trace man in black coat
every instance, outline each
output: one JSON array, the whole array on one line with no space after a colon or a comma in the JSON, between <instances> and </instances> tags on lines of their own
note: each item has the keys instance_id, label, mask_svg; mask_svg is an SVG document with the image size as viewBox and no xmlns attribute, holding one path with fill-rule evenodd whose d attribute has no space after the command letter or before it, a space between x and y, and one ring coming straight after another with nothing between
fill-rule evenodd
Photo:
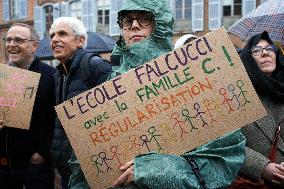
<instances>
[{"instance_id":1,"label":"man in black coat","mask_svg":"<svg viewBox=\"0 0 284 189\"><path fill-rule=\"evenodd\" d=\"M88 62L88 69L90 73L89 77L85 81L81 72L82 65L80 66L82 58L87 52L83 49L86 46L87 38L86 30L81 21L73 17L60 17L55 20L50 29L51 47L54 53L54 57L60 61L60 65L56 68L60 71L56 75L56 104L59 104L89 89L91 83L91 87L95 87L108 79L112 71L111 65L107 62L98 56L93 56ZM60 174L61 175L63 188L67 188L69 177L72 171L69 167L68 162L71 156L72 150L71 146L62 126L57 118L52 145L52 154L54 163Z\"/></svg>"},{"instance_id":2,"label":"man in black coat","mask_svg":"<svg viewBox=\"0 0 284 189\"><path fill-rule=\"evenodd\" d=\"M13 25L8 31L4 40L9 61L9 65L39 73L41 74L32 114L29 131L21 129L2 126L0 132L0 158L9 164L0 163L0 189L23 189L23 185L27 189L54 189L54 172L51 165L50 148L50 144L54 126L55 116L55 112L53 107L55 103L55 97L54 93L55 89L55 81L53 76L57 69L40 62L34 55L38 45L39 38L35 30L30 26L22 23L18 23ZM0 125L3 124L0 119ZM13 117L13 119L17 119L17 117Z\"/></svg>"}]
</instances>

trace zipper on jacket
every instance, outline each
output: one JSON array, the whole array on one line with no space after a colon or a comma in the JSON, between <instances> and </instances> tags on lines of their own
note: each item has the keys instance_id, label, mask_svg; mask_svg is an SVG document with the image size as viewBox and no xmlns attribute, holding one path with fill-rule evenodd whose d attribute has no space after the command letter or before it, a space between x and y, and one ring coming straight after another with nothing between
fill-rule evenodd
<instances>
[{"instance_id":1,"label":"zipper on jacket","mask_svg":"<svg viewBox=\"0 0 284 189\"><path fill-rule=\"evenodd\" d=\"M66 91L68 76L70 75L65 75L64 73L63 78L62 91L62 95L60 101L61 99L61 102L65 101L66 95Z\"/></svg>"}]
</instances>

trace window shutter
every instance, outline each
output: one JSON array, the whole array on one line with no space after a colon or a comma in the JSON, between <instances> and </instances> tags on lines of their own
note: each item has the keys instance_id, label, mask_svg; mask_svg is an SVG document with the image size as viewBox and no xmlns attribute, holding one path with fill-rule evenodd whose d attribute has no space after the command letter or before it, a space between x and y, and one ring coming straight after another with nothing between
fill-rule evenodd
<instances>
[{"instance_id":1,"label":"window shutter","mask_svg":"<svg viewBox=\"0 0 284 189\"><path fill-rule=\"evenodd\" d=\"M44 36L45 20L43 16L43 8L40 6L34 6L34 25L35 29L38 33L41 40Z\"/></svg>"},{"instance_id":2,"label":"window shutter","mask_svg":"<svg viewBox=\"0 0 284 189\"><path fill-rule=\"evenodd\" d=\"M59 3L55 3L57 4L53 4L53 22L56 18L60 17L60 7Z\"/></svg>"},{"instance_id":3,"label":"window shutter","mask_svg":"<svg viewBox=\"0 0 284 189\"><path fill-rule=\"evenodd\" d=\"M256 0L244 0L243 2L242 11L242 15L245 15L250 12L256 8Z\"/></svg>"},{"instance_id":4,"label":"window shutter","mask_svg":"<svg viewBox=\"0 0 284 189\"><path fill-rule=\"evenodd\" d=\"M204 11L203 7L204 9L204 0L192 0L192 31L196 32L197 31L203 31L203 23Z\"/></svg>"},{"instance_id":5,"label":"window shutter","mask_svg":"<svg viewBox=\"0 0 284 189\"><path fill-rule=\"evenodd\" d=\"M222 13L221 0L209 0L209 18L208 16L209 20L208 19L209 23L209 30L213 30L218 28L221 27L221 17Z\"/></svg>"},{"instance_id":6,"label":"window shutter","mask_svg":"<svg viewBox=\"0 0 284 189\"><path fill-rule=\"evenodd\" d=\"M25 0L20 0L19 2L20 12L20 16L19 14L20 18L20 19L27 18L27 1Z\"/></svg>"},{"instance_id":7,"label":"window shutter","mask_svg":"<svg viewBox=\"0 0 284 189\"><path fill-rule=\"evenodd\" d=\"M59 16L69 16L69 4L65 2L61 2L61 15Z\"/></svg>"},{"instance_id":8,"label":"window shutter","mask_svg":"<svg viewBox=\"0 0 284 189\"><path fill-rule=\"evenodd\" d=\"M3 0L3 17L4 21L10 20L10 14L9 9L10 11L9 6L9 0Z\"/></svg>"},{"instance_id":9,"label":"window shutter","mask_svg":"<svg viewBox=\"0 0 284 189\"><path fill-rule=\"evenodd\" d=\"M96 31L96 21L95 16L97 11L96 10L96 1L94 0L82 0L82 21L85 26L87 30L88 31L92 32Z\"/></svg>"},{"instance_id":10,"label":"window shutter","mask_svg":"<svg viewBox=\"0 0 284 189\"><path fill-rule=\"evenodd\" d=\"M118 12L121 7L123 3L123 0L111 0L110 7L110 18L109 31L109 35L111 36L115 36L120 35L120 29L118 23L117 25L117 20Z\"/></svg>"}]
</instances>

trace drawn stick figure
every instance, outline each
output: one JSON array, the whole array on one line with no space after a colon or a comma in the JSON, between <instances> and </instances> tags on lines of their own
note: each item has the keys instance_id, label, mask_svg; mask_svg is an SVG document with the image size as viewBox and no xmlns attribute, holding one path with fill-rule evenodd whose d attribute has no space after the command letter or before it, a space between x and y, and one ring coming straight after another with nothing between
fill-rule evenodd
<instances>
[{"instance_id":1,"label":"drawn stick figure","mask_svg":"<svg viewBox=\"0 0 284 189\"><path fill-rule=\"evenodd\" d=\"M186 125L186 123L182 120L179 118L179 114L176 112L175 112L171 114L171 119L172 119L176 121L173 128L174 128L174 130L177 125L180 130L181 132L180 136L182 140L182 138L184 133L189 133L184 129L183 125Z\"/></svg>"},{"instance_id":2,"label":"drawn stick figure","mask_svg":"<svg viewBox=\"0 0 284 189\"><path fill-rule=\"evenodd\" d=\"M235 99L237 101L238 105L238 109L239 109L241 105L237 95L236 95L234 91L235 91L235 86L231 84L229 84L228 89L231 93L232 94L232 98L229 100L233 101Z\"/></svg>"},{"instance_id":3,"label":"drawn stick figure","mask_svg":"<svg viewBox=\"0 0 284 189\"><path fill-rule=\"evenodd\" d=\"M104 173L100 168L102 165L102 163L99 163L98 160L98 156L96 155L92 155L91 158L91 162L92 160L93 164L97 171L97 175L98 177L99 173L103 173L104 175Z\"/></svg>"},{"instance_id":4,"label":"drawn stick figure","mask_svg":"<svg viewBox=\"0 0 284 189\"><path fill-rule=\"evenodd\" d=\"M210 118L211 118L210 123L213 124L211 123L216 122L218 121L214 119L212 114L212 110L214 112L216 111L216 107L212 106L212 104L208 99L204 99L206 100L203 100L203 104L205 107L205 112L208 113Z\"/></svg>"},{"instance_id":5,"label":"drawn stick figure","mask_svg":"<svg viewBox=\"0 0 284 189\"><path fill-rule=\"evenodd\" d=\"M192 118L196 118L197 117L193 117L189 116L189 111L187 109L183 109L182 112L182 114L185 118L185 122L189 122L190 126L191 126L191 130L190 130L192 133L193 129L198 129L196 126L195 128L191 120Z\"/></svg>"},{"instance_id":6,"label":"drawn stick figure","mask_svg":"<svg viewBox=\"0 0 284 189\"><path fill-rule=\"evenodd\" d=\"M235 111L232 107L230 103L231 101L227 96L227 94L226 89L222 88L220 88L219 93L219 94L223 96L224 100L223 99L222 105L226 105L226 106L228 109L229 113Z\"/></svg>"},{"instance_id":7,"label":"drawn stick figure","mask_svg":"<svg viewBox=\"0 0 284 189\"><path fill-rule=\"evenodd\" d=\"M150 143L150 141L148 139L147 135L141 135L140 138L142 142L141 146L144 146L144 144L147 148L149 152L151 151L148 145L148 143Z\"/></svg>"},{"instance_id":8,"label":"drawn stick figure","mask_svg":"<svg viewBox=\"0 0 284 189\"><path fill-rule=\"evenodd\" d=\"M133 135L130 135L129 137L130 143L131 141L131 146L129 150L138 149L140 149L141 145L137 142L137 136Z\"/></svg>"},{"instance_id":9,"label":"drawn stick figure","mask_svg":"<svg viewBox=\"0 0 284 189\"><path fill-rule=\"evenodd\" d=\"M156 130L157 129L153 126L148 129L148 133L150 134L151 138L150 139L150 143L153 139L155 141L159 148L158 152L162 151L160 150L164 150L166 149L162 148L158 141L156 137L163 136L161 135L155 134Z\"/></svg>"},{"instance_id":10,"label":"drawn stick figure","mask_svg":"<svg viewBox=\"0 0 284 189\"><path fill-rule=\"evenodd\" d=\"M244 90L243 89L244 85L243 81L239 80L237 81L237 85L240 90L239 98L241 95L244 99L244 103L240 106L244 106L248 103L249 103L251 102L247 99L246 95L248 92Z\"/></svg>"},{"instance_id":11,"label":"drawn stick figure","mask_svg":"<svg viewBox=\"0 0 284 189\"><path fill-rule=\"evenodd\" d=\"M108 171L112 169L108 164L108 162L106 162L111 160L113 159L108 159L105 152L100 152L98 155L98 157L101 159L102 163L102 167L104 164L107 168L106 169L108 170L106 170L108 174Z\"/></svg>"},{"instance_id":12,"label":"drawn stick figure","mask_svg":"<svg viewBox=\"0 0 284 189\"><path fill-rule=\"evenodd\" d=\"M199 117L202 121L203 125L201 126L205 127L203 126L208 126L208 125L207 121L206 123L202 115L203 114L205 114L205 112L199 111L200 107L201 106L197 103L195 103L194 106L194 108L196 111L197 112L196 117L197 119Z\"/></svg>"},{"instance_id":13,"label":"drawn stick figure","mask_svg":"<svg viewBox=\"0 0 284 189\"><path fill-rule=\"evenodd\" d=\"M111 151L113 155L111 159L113 160L116 159L118 163L118 167L119 169L122 165L123 167L123 165L120 160L119 156L124 155L117 152L118 150L118 146L112 146L110 151Z\"/></svg>"},{"instance_id":14,"label":"drawn stick figure","mask_svg":"<svg viewBox=\"0 0 284 189\"><path fill-rule=\"evenodd\" d=\"M2 121L10 122L11 117L11 113L9 107L0 107L0 119L4 120Z\"/></svg>"}]
</instances>

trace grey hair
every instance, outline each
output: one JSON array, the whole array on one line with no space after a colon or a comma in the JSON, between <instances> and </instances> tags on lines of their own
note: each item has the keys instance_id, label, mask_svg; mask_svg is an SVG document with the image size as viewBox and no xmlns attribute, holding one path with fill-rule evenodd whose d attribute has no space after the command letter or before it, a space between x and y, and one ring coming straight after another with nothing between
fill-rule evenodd
<instances>
[{"instance_id":1,"label":"grey hair","mask_svg":"<svg viewBox=\"0 0 284 189\"><path fill-rule=\"evenodd\" d=\"M85 48L87 44L87 37L88 37L86 29L82 22L78 19L74 17L60 17L56 19L55 20L51 26L50 31L50 33L54 32L55 28L60 24L65 24L73 31L76 36L84 37L85 38L84 47Z\"/></svg>"}]
</instances>

